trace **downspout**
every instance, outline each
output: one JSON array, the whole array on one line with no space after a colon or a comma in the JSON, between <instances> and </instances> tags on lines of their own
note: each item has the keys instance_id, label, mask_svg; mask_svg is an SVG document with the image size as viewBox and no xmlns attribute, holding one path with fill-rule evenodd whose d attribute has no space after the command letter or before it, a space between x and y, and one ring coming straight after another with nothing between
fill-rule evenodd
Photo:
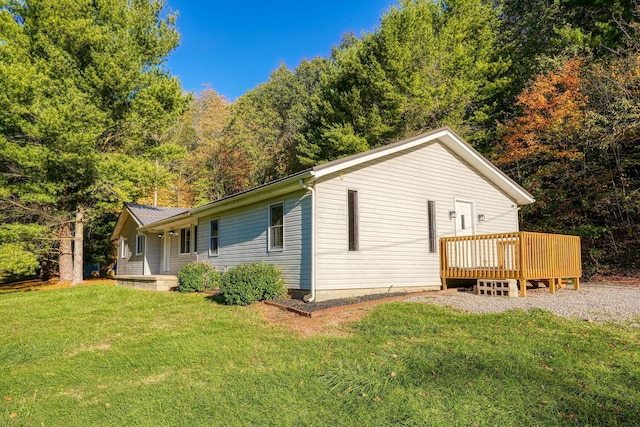
<instances>
[{"instance_id":1,"label":"downspout","mask_svg":"<svg viewBox=\"0 0 640 427\"><path fill-rule=\"evenodd\" d=\"M305 189L311 192L311 264L311 294L307 302L313 302L316 297L316 219L315 221L316 213L316 195L315 190L312 186L308 186L305 184L303 179L299 179L299 184Z\"/></svg>"}]
</instances>

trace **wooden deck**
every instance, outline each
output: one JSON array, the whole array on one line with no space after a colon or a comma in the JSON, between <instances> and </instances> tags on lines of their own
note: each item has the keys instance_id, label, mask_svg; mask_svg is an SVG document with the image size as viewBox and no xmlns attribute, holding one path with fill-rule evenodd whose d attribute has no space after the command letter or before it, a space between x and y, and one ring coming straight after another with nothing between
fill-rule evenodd
<instances>
[{"instance_id":1,"label":"wooden deck","mask_svg":"<svg viewBox=\"0 0 640 427\"><path fill-rule=\"evenodd\" d=\"M440 274L444 288L447 288L447 279L507 279L518 280L521 297L526 296L526 281L547 281L551 293L566 280L573 280L574 289L579 290L579 280L582 275L580 240L578 236L574 236L527 232L508 233L440 238Z\"/></svg>"}]
</instances>

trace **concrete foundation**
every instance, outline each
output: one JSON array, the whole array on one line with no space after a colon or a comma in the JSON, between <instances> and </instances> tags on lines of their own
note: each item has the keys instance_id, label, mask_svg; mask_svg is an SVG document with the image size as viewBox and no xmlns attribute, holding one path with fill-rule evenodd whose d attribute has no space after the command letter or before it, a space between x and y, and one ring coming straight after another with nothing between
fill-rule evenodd
<instances>
[{"instance_id":1,"label":"concrete foundation","mask_svg":"<svg viewBox=\"0 0 640 427\"><path fill-rule=\"evenodd\" d=\"M124 286L142 289L160 291L168 291L178 287L178 280L176 275L155 275L153 276L115 276L117 286Z\"/></svg>"},{"instance_id":2,"label":"concrete foundation","mask_svg":"<svg viewBox=\"0 0 640 427\"><path fill-rule=\"evenodd\" d=\"M436 291L442 288L438 285L434 286L408 287L375 288L353 289L321 290L316 290L316 296L315 301L318 302L333 299L339 299L374 294L404 292L409 293L413 292ZM308 298L309 293L307 291L307 296L304 298Z\"/></svg>"}]
</instances>

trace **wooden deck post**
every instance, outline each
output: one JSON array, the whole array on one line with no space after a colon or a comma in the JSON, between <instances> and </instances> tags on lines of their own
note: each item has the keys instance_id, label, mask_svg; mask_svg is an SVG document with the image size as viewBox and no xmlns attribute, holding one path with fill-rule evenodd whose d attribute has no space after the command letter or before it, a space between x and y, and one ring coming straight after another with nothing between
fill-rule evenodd
<instances>
[{"instance_id":1,"label":"wooden deck post","mask_svg":"<svg viewBox=\"0 0 640 427\"><path fill-rule=\"evenodd\" d=\"M518 253L519 269L521 277L519 281L520 283L520 296L524 298L526 295L526 291L527 281L525 275L525 250L524 233L520 232L517 233L518 237L518 248L519 252Z\"/></svg>"},{"instance_id":2,"label":"wooden deck post","mask_svg":"<svg viewBox=\"0 0 640 427\"><path fill-rule=\"evenodd\" d=\"M555 278L551 278L549 281L549 290L550 294L555 294L556 292L556 280Z\"/></svg>"},{"instance_id":3,"label":"wooden deck post","mask_svg":"<svg viewBox=\"0 0 640 427\"><path fill-rule=\"evenodd\" d=\"M574 290L578 291L579 289L579 277L574 277Z\"/></svg>"}]
</instances>

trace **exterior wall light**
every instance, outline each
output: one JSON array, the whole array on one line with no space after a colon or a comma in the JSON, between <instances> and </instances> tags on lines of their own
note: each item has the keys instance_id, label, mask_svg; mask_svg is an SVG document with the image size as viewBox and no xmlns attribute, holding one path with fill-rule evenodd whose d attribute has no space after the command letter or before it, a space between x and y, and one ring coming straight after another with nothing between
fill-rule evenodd
<instances>
[{"instance_id":1,"label":"exterior wall light","mask_svg":"<svg viewBox=\"0 0 640 427\"><path fill-rule=\"evenodd\" d=\"M454 219L458 216L457 215L456 211L452 210L450 211L449 212L449 219Z\"/></svg>"},{"instance_id":2,"label":"exterior wall light","mask_svg":"<svg viewBox=\"0 0 640 427\"><path fill-rule=\"evenodd\" d=\"M478 217L478 222L484 222L485 220L486 219L484 214L479 214Z\"/></svg>"}]
</instances>

